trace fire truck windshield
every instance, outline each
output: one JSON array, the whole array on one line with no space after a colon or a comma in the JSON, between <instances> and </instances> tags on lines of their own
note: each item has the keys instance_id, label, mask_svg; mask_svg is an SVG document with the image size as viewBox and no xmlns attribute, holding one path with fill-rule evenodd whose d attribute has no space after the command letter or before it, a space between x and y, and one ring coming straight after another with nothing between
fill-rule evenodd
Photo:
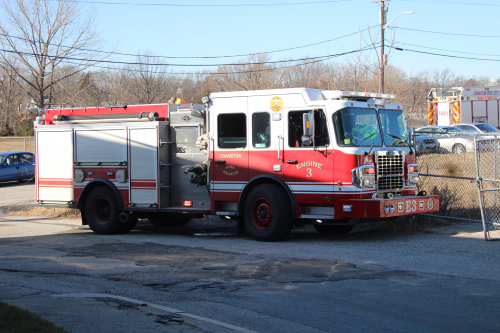
<instances>
[{"instance_id":1,"label":"fire truck windshield","mask_svg":"<svg viewBox=\"0 0 500 333\"><path fill-rule=\"evenodd\" d=\"M403 112L400 110L394 110L380 109L379 114L380 122L383 134L383 138L386 146L403 146L407 147L409 145L408 140L408 135L407 131Z\"/></svg>"},{"instance_id":2,"label":"fire truck windshield","mask_svg":"<svg viewBox=\"0 0 500 333\"><path fill-rule=\"evenodd\" d=\"M333 118L338 146L356 147L367 146L382 146L382 139L375 109L367 109L347 108L333 114Z\"/></svg>"},{"instance_id":3,"label":"fire truck windshield","mask_svg":"<svg viewBox=\"0 0 500 333\"><path fill-rule=\"evenodd\" d=\"M408 142L405 122L403 112L399 110L387 110L383 109L378 111L374 109L346 108L333 114L333 121L335 128L336 136L339 146L352 147L369 147L371 146L378 147L382 146L384 141L386 146L408 146Z\"/></svg>"}]
</instances>

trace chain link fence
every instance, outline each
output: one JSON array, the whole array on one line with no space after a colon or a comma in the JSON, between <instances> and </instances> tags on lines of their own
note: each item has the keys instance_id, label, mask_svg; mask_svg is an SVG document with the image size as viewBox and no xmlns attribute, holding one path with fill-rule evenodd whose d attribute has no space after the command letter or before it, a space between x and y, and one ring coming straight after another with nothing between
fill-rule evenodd
<instances>
[{"instance_id":1,"label":"chain link fence","mask_svg":"<svg viewBox=\"0 0 500 333\"><path fill-rule=\"evenodd\" d=\"M0 137L0 152L23 151L32 152L30 153L35 153L35 144L34 137Z\"/></svg>"},{"instance_id":2,"label":"chain link fence","mask_svg":"<svg viewBox=\"0 0 500 333\"><path fill-rule=\"evenodd\" d=\"M500 138L482 138L476 140L477 148L477 178L479 193L483 224L486 239L491 239L489 231L500 230L500 207L498 204L500 201L500 167L499 162L500 150Z\"/></svg>"},{"instance_id":3,"label":"chain link fence","mask_svg":"<svg viewBox=\"0 0 500 333\"><path fill-rule=\"evenodd\" d=\"M469 135L455 135L425 136L425 132L413 138L416 148L416 159L420 169L420 183L417 187L418 191L426 191L427 193L439 195L440 199L440 211L433 216L475 222L483 224L486 239L490 239L489 230L500 230L500 207L497 207L500 202L500 193L498 187L500 187L500 137L483 134L479 136ZM425 146L438 144L436 148L425 147ZM423 144L424 140L428 144Z\"/></svg>"}]
</instances>

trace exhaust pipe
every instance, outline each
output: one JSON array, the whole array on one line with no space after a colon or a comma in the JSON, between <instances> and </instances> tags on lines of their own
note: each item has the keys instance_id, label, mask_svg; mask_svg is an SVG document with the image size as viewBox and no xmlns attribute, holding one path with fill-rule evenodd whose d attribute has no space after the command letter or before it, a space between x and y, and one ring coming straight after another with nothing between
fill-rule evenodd
<instances>
[{"instance_id":1,"label":"exhaust pipe","mask_svg":"<svg viewBox=\"0 0 500 333\"><path fill-rule=\"evenodd\" d=\"M119 215L119 221L124 224L126 224L129 220L129 214L125 212L121 212Z\"/></svg>"}]
</instances>

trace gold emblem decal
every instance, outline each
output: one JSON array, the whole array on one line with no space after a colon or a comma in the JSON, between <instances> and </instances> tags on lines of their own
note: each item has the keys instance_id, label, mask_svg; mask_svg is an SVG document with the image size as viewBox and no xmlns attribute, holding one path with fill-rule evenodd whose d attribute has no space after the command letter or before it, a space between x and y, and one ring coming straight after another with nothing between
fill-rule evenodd
<instances>
[{"instance_id":1,"label":"gold emblem decal","mask_svg":"<svg viewBox=\"0 0 500 333\"><path fill-rule=\"evenodd\" d=\"M322 169L322 164L312 161L308 161L306 162L302 162L304 163L297 164L297 169L300 169L304 167L314 167L320 169Z\"/></svg>"},{"instance_id":2,"label":"gold emblem decal","mask_svg":"<svg viewBox=\"0 0 500 333\"><path fill-rule=\"evenodd\" d=\"M271 106L272 111L276 112L280 112L282 110L283 106L283 102L281 98L277 96L276 96L271 99L270 107Z\"/></svg>"},{"instance_id":3,"label":"gold emblem decal","mask_svg":"<svg viewBox=\"0 0 500 333\"><path fill-rule=\"evenodd\" d=\"M223 170L223 173L228 176L234 176L240 173L239 172L238 170L235 170L236 169L235 166L226 166L226 170ZM228 170L233 170L235 171L230 172L232 171L226 171Z\"/></svg>"},{"instance_id":4,"label":"gold emblem decal","mask_svg":"<svg viewBox=\"0 0 500 333\"><path fill-rule=\"evenodd\" d=\"M431 212L433 210L434 206L434 202L433 198L429 198L428 203L428 208Z\"/></svg>"},{"instance_id":5,"label":"gold emblem decal","mask_svg":"<svg viewBox=\"0 0 500 333\"><path fill-rule=\"evenodd\" d=\"M323 199L328 202L332 200L332 198L328 196L327 196Z\"/></svg>"}]
</instances>

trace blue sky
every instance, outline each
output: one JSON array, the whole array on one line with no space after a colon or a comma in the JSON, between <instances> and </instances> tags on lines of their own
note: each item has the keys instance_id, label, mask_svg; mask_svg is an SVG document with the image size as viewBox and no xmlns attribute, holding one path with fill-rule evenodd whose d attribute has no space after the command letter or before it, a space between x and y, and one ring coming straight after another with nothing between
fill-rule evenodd
<instances>
[{"instance_id":1,"label":"blue sky","mask_svg":"<svg viewBox=\"0 0 500 333\"><path fill-rule=\"evenodd\" d=\"M98 29L108 42L117 46L117 51L136 54L147 49L158 55L184 57L237 55L286 49L317 43L357 32L373 25L372 34L377 37L380 30L380 6L370 0L356 0L321 3L325 0L236 0L232 1L220 0L201 1L195 0L95 0L122 4L86 3L82 6L93 6L98 16ZM399 48L463 57L491 59L498 61L468 60L422 54L409 51L394 51L389 63L403 68L407 73L451 69L455 74L469 77L486 76L492 79L500 76L500 33L497 22L500 11L500 0L393 0L388 3L387 23L402 12L413 10L414 14L401 15L391 26L397 28L395 38ZM345 38L287 51L271 53L272 61L309 56L324 56L358 49L365 46L358 33ZM170 59L168 63L189 64L215 64L235 62L242 57L217 59ZM237 6L148 6L148 3L179 5L243 5ZM170 69L175 72L193 71L193 67L176 67ZM386 39L391 39L393 29L386 28ZM130 57L119 57L114 60L133 61ZM423 30L450 34L430 33L405 29ZM344 62L346 57L339 57L333 61ZM288 3L288 5L270 5L268 4ZM292 5L290 3L308 3ZM369 37L366 31L362 35Z\"/></svg>"}]
</instances>

